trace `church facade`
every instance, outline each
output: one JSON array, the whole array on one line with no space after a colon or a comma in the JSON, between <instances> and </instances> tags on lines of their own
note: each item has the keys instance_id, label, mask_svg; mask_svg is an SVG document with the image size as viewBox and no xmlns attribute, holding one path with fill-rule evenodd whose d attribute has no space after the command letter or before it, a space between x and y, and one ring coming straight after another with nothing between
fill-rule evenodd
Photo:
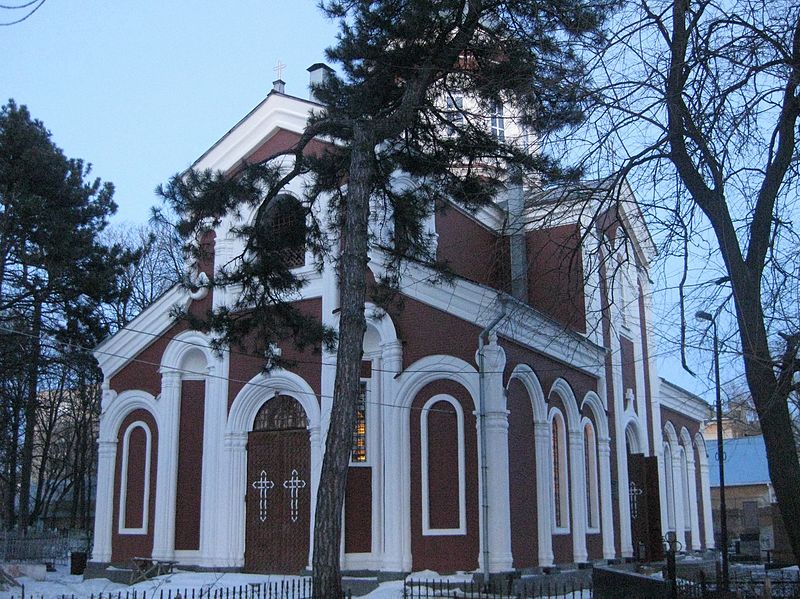
<instances>
[{"instance_id":1,"label":"church facade","mask_svg":"<svg viewBox=\"0 0 800 599\"><path fill-rule=\"evenodd\" d=\"M542 206L526 201L523 190L510 190L507 198L474 214L450 204L429 220L439 259L446 260L456 275L451 284L437 284L423 264L407 264L401 285L403 309L385 312L367 304L360 405L347 484L342 552L344 570L399 573L423 570L503 572L628 557L658 558L663 534L674 529L684 551L713 547L706 453L700 433L705 410L701 400L658 377L654 357L648 266L654 250L633 199L622 203L601 229L580 210L565 209L546 221L534 218ZM95 351L104 374L93 561L105 565L145 556L199 567L297 573L310 565L315 503L334 386L335 353L298 352L288 340L278 348L296 367L262 372L263 356L247 351L211 352L208 336L171 317L174 305L198 314L230 302L230 291L204 289L202 280L240 253L232 216L202 238L212 258L194 265L197 291L175 287ZM200 158L194 166L230 172L242 159L263 160L296 142L314 103L281 92L274 92ZM311 255L298 257L297 270L308 278L297 306L335 328L338 310L337 276L332 266L314 269ZM376 247L369 269L378 278L382 268ZM515 204L517 227L509 234L509 214ZM596 261L604 246L620 254ZM299 181L286 192L302 198Z\"/></svg>"}]
</instances>

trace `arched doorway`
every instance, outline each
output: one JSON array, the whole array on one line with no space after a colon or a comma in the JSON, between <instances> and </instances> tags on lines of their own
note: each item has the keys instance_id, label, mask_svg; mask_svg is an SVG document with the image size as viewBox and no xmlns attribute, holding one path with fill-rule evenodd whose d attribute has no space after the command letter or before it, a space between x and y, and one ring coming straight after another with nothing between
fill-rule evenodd
<instances>
[{"instance_id":1,"label":"arched doorway","mask_svg":"<svg viewBox=\"0 0 800 599\"><path fill-rule=\"evenodd\" d=\"M311 485L309 436L305 411L298 401L289 396L281 395L268 400L257 413L252 430L248 436L247 465L245 570L250 572L299 573L308 565Z\"/></svg>"}]
</instances>

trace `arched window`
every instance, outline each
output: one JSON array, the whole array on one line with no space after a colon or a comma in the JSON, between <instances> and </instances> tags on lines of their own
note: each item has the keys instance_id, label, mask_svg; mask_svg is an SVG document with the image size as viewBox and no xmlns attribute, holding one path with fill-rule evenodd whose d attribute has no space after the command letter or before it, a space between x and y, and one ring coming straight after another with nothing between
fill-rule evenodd
<instances>
[{"instance_id":1,"label":"arched window","mask_svg":"<svg viewBox=\"0 0 800 599\"><path fill-rule=\"evenodd\" d=\"M675 531L675 505L674 486L672 460L672 453L669 444L665 443L663 451L664 457L664 471L667 521L667 529Z\"/></svg>"},{"instance_id":2,"label":"arched window","mask_svg":"<svg viewBox=\"0 0 800 599\"><path fill-rule=\"evenodd\" d=\"M684 516L684 524L686 530L690 530L692 521L692 513L689 487L690 481L693 483L693 476L690 480L687 460L685 451L683 447L680 448L680 459L682 483L682 504Z\"/></svg>"},{"instance_id":3,"label":"arched window","mask_svg":"<svg viewBox=\"0 0 800 599\"><path fill-rule=\"evenodd\" d=\"M564 420L560 411L554 409L551 413L552 470L553 510L553 523L555 532L565 532L569 530L569 500L567 448L566 432Z\"/></svg>"},{"instance_id":4,"label":"arched window","mask_svg":"<svg viewBox=\"0 0 800 599\"><path fill-rule=\"evenodd\" d=\"M259 410L254 420L253 431L307 429L307 419L305 411L301 404L295 398L285 395L281 395L268 400Z\"/></svg>"},{"instance_id":5,"label":"arched window","mask_svg":"<svg viewBox=\"0 0 800 599\"><path fill-rule=\"evenodd\" d=\"M280 260L287 268L296 268L304 265L305 261L306 229L306 211L302 204L295 198L287 194L281 194L276 197L266 206L262 207L258 214L253 241L254 249L263 251L266 259Z\"/></svg>"},{"instance_id":6,"label":"arched window","mask_svg":"<svg viewBox=\"0 0 800 599\"><path fill-rule=\"evenodd\" d=\"M597 447L595 433L593 426L590 422L586 422L584 426L584 449L586 500L587 527L591 530L598 530L600 526L597 452Z\"/></svg>"}]
</instances>

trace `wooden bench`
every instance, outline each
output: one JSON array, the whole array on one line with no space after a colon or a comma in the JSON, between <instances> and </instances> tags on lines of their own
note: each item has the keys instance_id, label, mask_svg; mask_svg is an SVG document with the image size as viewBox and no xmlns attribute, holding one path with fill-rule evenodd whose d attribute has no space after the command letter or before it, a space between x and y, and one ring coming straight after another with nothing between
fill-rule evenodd
<instances>
[{"instance_id":1,"label":"wooden bench","mask_svg":"<svg viewBox=\"0 0 800 599\"><path fill-rule=\"evenodd\" d=\"M171 574L177 562L166 560L157 560L150 558L134 557L130 559L131 567L131 575L130 584L134 584L141 581L165 574Z\"/></svg>"}]
</instances>

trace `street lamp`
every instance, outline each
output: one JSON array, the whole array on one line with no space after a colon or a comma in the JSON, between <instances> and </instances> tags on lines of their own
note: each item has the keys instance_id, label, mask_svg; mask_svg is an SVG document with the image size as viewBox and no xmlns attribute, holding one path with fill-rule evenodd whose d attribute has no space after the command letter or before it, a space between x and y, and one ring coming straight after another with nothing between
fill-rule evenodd
<instances>
[{"instance_id":1,"label":"street lamp","mask_svg":"<svg viewBox=\"0 0 800 599\"><path fill-rule=\"evenodd\" d=\"M722 590L726 595L729 590L728 538L724 470L724 458L722 416L718 339L717 325L714 315L704 311L698 311L695 315L696 319L710 322L713 327L713 347L716 394L717 447L720 485L720 514L722 557Z\"/></svg>"}]
</instances>

